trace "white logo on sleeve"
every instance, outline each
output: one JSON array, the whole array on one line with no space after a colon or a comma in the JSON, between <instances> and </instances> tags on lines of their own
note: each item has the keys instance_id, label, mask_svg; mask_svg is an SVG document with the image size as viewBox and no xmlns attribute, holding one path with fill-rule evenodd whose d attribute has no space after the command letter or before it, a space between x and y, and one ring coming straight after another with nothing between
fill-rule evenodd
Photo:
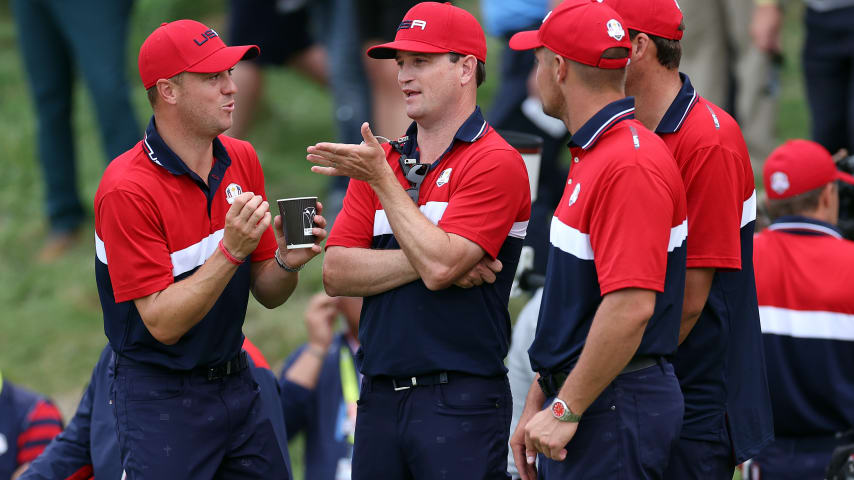
<instances>
[{"instance_id":1,"label":"white logo on sleeve","mask_svg":"<svg viewBox=\"0 0 854 480\"><path fill-rule=\"evenodd\" d=\"M622 26L619 21L615 19L611 19L606 23L607 31L608 35L618 41L620 41L625 37L625 33Z\"/></svg>"},{"instance_id":2,"label":"white logo on sleeve","mask_svg":"<svg viewBox=\"0 0 854 480\"><path fill-rule=\"evenodd\" d=\"M580 183L577 183L570 197L569 202L569 206L571 206L577 201L580 191Z\"/></svg>"},{"instance_id":3,"label":"white logo on sleeve","mask_svg":"<svg viewBox=\"0 0 854 480\"><path fill-rule=\"evenodd\" d=\"M441 172L441 173L436 182L437 187L441 187L447 183L449 182L449 180L452 170L452 168L448 168Z\"/></svg>"},{"instance_id":4,"label":"white logo on sleeve","mask_svg":"<svg viewBox=\"0 0 854 480\"><path fill-rule=\"evenodd\" d=\"M232 204L234 203L235 198L243 193L241 186L235 183L231 183L226 187L225 191L226 199L227 203Z\"/></svg>"},{"instance_id":5,"label":"white logo on sleeve","mask_svg":"<svg viewBox=\"0 0 854 480\"><path fill-rule=\"evenodd\" d=\"M790 188L790 183L787 175L783 172L778 171L773 173L770 178L771 180L771 189L779 195L781 195L785 192Z\"/></svg>"},{"instance_id":6,"label":"white logo on sleeve","mask_svg":"<svg viewBox=\"0 0 854 480\"><path fill-rule=\"evenodd\" d=\"M5 454L8 450L8 445L6 437L1 432L0 434L0 455L1 455Z\"/></svg>"}]
</instances>

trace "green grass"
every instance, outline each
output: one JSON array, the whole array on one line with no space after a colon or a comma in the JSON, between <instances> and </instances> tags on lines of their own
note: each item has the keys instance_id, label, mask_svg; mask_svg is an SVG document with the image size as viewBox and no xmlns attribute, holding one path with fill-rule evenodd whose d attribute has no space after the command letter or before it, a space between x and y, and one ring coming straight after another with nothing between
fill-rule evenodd
<instances>
[{"instance_id":1,"label":"green grass","mask_svg":"<svg viewBox=\"0 0 854 480\"><path fill-rule=\"evenodd\" d=\"M47 229L42 210L43 186L35 155L35 118L18 51L8 0L0 0L0 164L3 174L0 191L0 300L4 310L0 317L0 367L7 378L57 398L67 415L71 414L101 348L106 343L93 271L92 221L87 225L85 237L71 252L53 265L37 265L33 260ZM323 199L326 183L324 178L310 173L304 157L305 145L334 138L329 93L282 68L268 71L267 89L249 137L262 159L267 181L267 194L272 198L317 194ZM301 314L309 296L321 288L319 258L303 271L297 291L284 306L270 311L251 301L243 331L260 347L275 368L306 337ZM206 22L223 33L226 29L224 0L137 0L133 16L128 59L128 73L133 90L133 100L141 126L146 124L150 113L135 67L138 48L145 36L162 21L193 17ZM807 121L799 70L799 47L802 37L796 18L789 19L786 41L787 58L783 73L783 87L780 108L779 137L807 136ZM79 173L78 181L88 205L94 195L105 161L96 129L87 91L79 84L75 87L76 105L74 115ZM497 85L498 54L503 45L491 39L488 80L479 93L481 106L487 106ZM301 445L294 445L295 467L300 471ZM459 3L476 12L475 0ZM514 300L511 310L518 311L524 299Z\"/></svg>"}]
</instances>

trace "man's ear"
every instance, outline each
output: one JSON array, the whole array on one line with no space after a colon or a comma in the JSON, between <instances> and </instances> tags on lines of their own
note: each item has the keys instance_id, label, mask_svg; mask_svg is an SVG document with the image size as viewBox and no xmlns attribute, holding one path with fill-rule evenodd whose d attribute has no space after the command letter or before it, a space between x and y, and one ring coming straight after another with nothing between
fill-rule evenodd
<instances>
[{"instance_id":1,"label":"man's ear","mask_svg":"<svg viewBox=\"0 0 854 480\"><path fill-rule=\"evenodd\" d=\"M472 55L467 55L460 60L461 64L462 73L460 79L461 85L465 85L476 80L477 59Z\"/></svg>"},{"instance_id":2,"label":"man's ear","mask_svg":"<svg viewBox=\"0 0 854 480\"><path fill-rule=\"evenodd\" d=\"M555 77L556 83L560 84L564 82L568 74L569 64L563 56L555 54L552 54L551 57L552 57L551 61L554 62L555 70Z\"/></svg>"},{"instance_id":3,"label":"man's ear","mask_svg":"<svg viewBox=\"0 0 854 480\"><path fill-rule=\"evenodd\" d=\"M157 89L160 99L169 104L176 104L178 95L178 86L174 83L167 79L159 79L156 84Z\"/></svg>"},{"instance_id":4,"label":"man's ear","mask_svg":"<svg viewBox=\"0 0 854 480\"><path fill-rule=\"evenodd\" d=\"M631 59L632 62L637 62L642 60L643 58L656 55L656 48L654 44L647 34L639 32L631 42L632 46Z\"/></svg>"}]
</instances>

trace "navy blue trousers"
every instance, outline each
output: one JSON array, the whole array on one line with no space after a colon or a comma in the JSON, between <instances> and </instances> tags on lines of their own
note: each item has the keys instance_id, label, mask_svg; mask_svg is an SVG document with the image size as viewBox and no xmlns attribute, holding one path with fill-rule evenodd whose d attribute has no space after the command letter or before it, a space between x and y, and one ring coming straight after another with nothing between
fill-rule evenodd
<instances>
[{"instance_id":1,"label":"navy blue trousers","mask_svg":"<svg viewBox=\"0 0 854 480\"><path fill-rule=\"evenodd\" d=\"M763 449L753 460L753 467L758 470L760 480L822 480L834 449L838 446L851 443L851 436L840 440L832 437L824 438L809 438L777 437L774 442Z\"/></svg>"},{"instance_id":2,"label":"navy blue trousers","mask_svg":"<svg viewBox=\"0 0 854 480\"><path fill-rule=\"evenodd\" d=\"M669 479L700 480L731 480L735 469L734 457L729 439L718 442L680 438L673 450L668 467L664 478Z\"/></svg>"},{"instance_id":3,"label":"navy blue trousers","mask_svg":"<svg viewBox=\"0 0 854 480\"><path fill-rule=\"evenodd\" d=\"M447 384L417 387L394 392L391 381L365 377L358 404L352 475L352 480L422 480L443 479L490 480L507 479L507 459L510 418L512 413L512 398L506 376L487 378L451 373Z\"/></svg>"},{"instance_id":4,"label":"navy blue trousers","mask_svg":"<svg viewBox=\"0 0 854 480\"><path fill-rule=\"evenodd\" d=\"M248 369L218 380L208 380L204 375L169 371L148 365L132 364L123 359L118 359L112 393L115 405L117 433L123 466L130 480L149 479L290 479L289 469L277 439L275 428L283 428L283 422L274 423L261 400L261 389ZM277 438L287 438L282 431Z\"/></svg>"},{"instance_id":5,"label":"navy blue trousers","mask_svg":"<svg viewBox=\"0 0 854 480\"><path fill-rule=\"evenodd\" d=\"M538 478L548 480L578 479L637 480L671 478L663 476L673 446L678 439L684 413L683 397L671 363L663 363L637 371L619 375L600 395L584 413L575 435L567 445L567 458L563 461L554 461L540 454L538 460Z\"/></svg>"}]
</instances>

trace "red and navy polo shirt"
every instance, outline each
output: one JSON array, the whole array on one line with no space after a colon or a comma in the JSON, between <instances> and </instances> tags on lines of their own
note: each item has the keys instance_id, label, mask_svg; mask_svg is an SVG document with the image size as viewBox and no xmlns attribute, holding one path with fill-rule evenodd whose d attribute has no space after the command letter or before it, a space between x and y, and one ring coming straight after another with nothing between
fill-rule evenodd
<instances>
[{"instance_id":1,"label":"red and navy polo shirt","mask_svg":"<svg viewBox=\"0 0 854 480\"><path fill-rule=\"evenodd\" d=\"M837 227L811 218L793 216L777 218L770 226L755 237L754 258L759 307L774 421L775 433L781 437L810 437L829 436L854 429L854 298L851 291L854 280L854 242L843 239Z\"/></svg>"},{"instance_id":2,"label":"red and navy polo shirt","mask_svg":"<svg viewBox=\"0 0 854 480\"><path fill-rule=\"evenodd\" d=\"M359 331L362 372L367 375L409 376L440 371L456 371L485 376L501 375L506 372L503 362L509 347L510 323L507 307L510 289L530 216L530 191L526 169L519 153L487 124L477 107L458 130L450 146L431 166L422 183L417 203L422 214L446 232L462 236L482 247L486 254L501 261L504 266L494 283L466 289L454 286L438 291L431 291L419 280L364 299ZM327 247L336 246L377 249L400 249L399 245L377 196L366 182L351 180L343 205L327 241ZM417 125L412 123L400 148L406 157L418 159ZM386 143L386 156L403 188L409 188L399 162L401 154Z\"/></svg>"},{"instance_id":3,"label":"red and navy polo shirt","mask_svg":"<svg viewBox=\"0 0 854 480\"><path fill-rule=\"evenodd\" d=\"M687 233L686 204L684 189L672 155L660 139L634 119L634 99L630 97L606 105L571 136L569 147L573 158L563 194L551 222L549 254L545 284L536 335L529 351L532 367L542 375L570 371L577 361L602 298L609 293L626 288L641 288L657 292L655 308L636 354L666 356L672 355L676 350L685 282L685 241Z\"/></svg>"},{"instance_id":4,"label":"red and navy polo shirt","mask_svg":"<svg viewBox=\"0 0 854 480\"><path fill-rule=\"evenodd\" d=\"M118 354L136 361L181 370L223 363L239 353L243 339L241 331L248 301L250 282L250 261L239 267L210 311L174 345L165 345L151 337L132 301L162 290L194 273L217 249L224 232L225 216L231 205L228 201L237 194L249 191L266 198L263 174L256 153L249 143L221 135L213 141L212 168L205 183L162 141L152 117L143 140L110 163L104 174L95 197L96 278L104 316L105 331L112 347ZM263 235L250 259L254 262L272 258L277 246L271 227Z\"/></svg>"},{"instance_id":5,"label":"red and navy polo shirt","mask_svg":"<svg viewBox=\"0 0 854 480\"><path fill-rule=\"evenodd\" d=\"M31 462L42 453L55 436L62 432L62 421L60 412L50 401L37 394L4 380L0 380L0 478L10 478L20 465Z\"/></svg>"},{"instance_id":6,"label":"red and navy polo shirt","mask_svg":"<svg viewBox=\"0 0 854 480\"><path fill-rule=\"evenodd\" d=\"M681 74L683 86L655 130L673 153L685 184L688 212L687 268L716 268L707 302L694 328L679 347L674 363L685 400L685 414L681 437L696 440L716 441L730 436L738 463L751 458L774 437L763 356L752 261L753 236L756 214L756 193L749 155L739 127L730 115L698 95L686 75Z\"/></svg>"}]
</instances>

